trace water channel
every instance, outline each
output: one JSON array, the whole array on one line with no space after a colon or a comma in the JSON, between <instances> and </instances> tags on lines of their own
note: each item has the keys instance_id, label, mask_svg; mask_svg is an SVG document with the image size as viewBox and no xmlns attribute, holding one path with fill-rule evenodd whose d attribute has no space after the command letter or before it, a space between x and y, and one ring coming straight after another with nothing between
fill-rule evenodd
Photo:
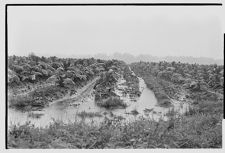
<instances>
[{"instance_id":1,"label":"water channel","mask_svg":"<svg viewBox=\"0 0 225 153\"><path fill-rule=\"evenodd\" d=\"M65 123L84 120L89 123L99 123L104 120L105 117L111 118L117 116L122 117L124 121L129 122L134 120L140 117L145 117L150 118L156 120L162 119L167 120L167 114L172 108L165 108L157 106L157 100L153 92L147 88L145 83L143 79L139 77L139 85L141 93L141 97L133 98L128 95L122 95L122 89L127 87L124 84L125 80L121 77L118 81L115 91L128 106L126 109L120 109L108 110L99 107L95 105L94 98L93 89L89 90L89 91L85 97L74 101L72 103L68 103L61 101L59 101L52 103L47 107L41 110L37 111L24 112L10 108L8 110L8 125L15 124L23 124L28 121L38 127L43 127L47 126L55 120L59 120ZM177 111L181 114L188 110L188 105L184 103L184 105L177 101L174 101L173 106L173 109ZM96 112L100 113L103 117L99 117L87 118L83 119L77 115L79 113L83 111L88 112ZM134 110L139 113L134 114Z\"/></svg>"}]
</instances>

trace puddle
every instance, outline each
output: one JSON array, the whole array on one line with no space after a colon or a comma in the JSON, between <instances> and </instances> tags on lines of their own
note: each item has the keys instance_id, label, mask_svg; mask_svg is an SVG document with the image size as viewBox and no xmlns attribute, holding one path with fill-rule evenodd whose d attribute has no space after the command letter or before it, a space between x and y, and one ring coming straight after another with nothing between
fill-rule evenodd
<instances>
[{"instance_id":1,"label":"puddle","mask_svg":"<svg viewBox=\"0 0 225 153\"><path fill-rule=\"evenodd\" d=\"M141 116L157 120L161 119L166 120L168 119L167 114L172 108L165 108L157 106L157 100L153 92L148 89L143 79L139 77L139 86L141 93L141 97L131 98L128 93L127 95L123 94L122 89L127 88L124 84L126 81L121 77L118 81L115 91L128 106L126 109L116 109L111 111L101 108L96 105L94 101L94 97L92 94L93 89L90 89L85 97L68 104L67 102L58 101L39 111L23 112L9 108L8 111L8 120L9 124L23 124L27 121L29 121L36 126L41 127L49 126L48 125L55 120L59 120L66 123L71 122L78 120L78 121L83 120L76 114L83 111L88 112L98 112L103 116L101 117L85 118L84 122L97 124L104 120L104 117L112 118L115 116L119 116L123 117L125 122L129 122L134 120ZM185 103L183 104L177 101L173 100L173 105L174 110L181 114L185 113L188 109L189 105Z\"/></svg>"}]
</instances>

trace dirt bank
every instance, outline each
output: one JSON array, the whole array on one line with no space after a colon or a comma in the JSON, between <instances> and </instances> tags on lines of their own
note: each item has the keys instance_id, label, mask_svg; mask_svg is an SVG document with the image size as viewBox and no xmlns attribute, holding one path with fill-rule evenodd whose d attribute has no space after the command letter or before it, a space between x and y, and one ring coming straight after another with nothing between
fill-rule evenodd
<instances>
[{"instance_id":1,"label":"dirt bank","mask_svg":"<svg viewBox=\"0 0 225 153\"><path fill-rule=\"evenodd\" d=\"M15 108L15 109L19 109L24 111L37 110L41 109L52 103L56 101L61 101L65 102L77 100L85 95L85 91L91 89L90 86L93 86L98 78L94 78L93 80L89 81L82 88L81 86L72 88L62 87L54 85L43 86L42 88L38 88L33 90L34 91L28 91L25 93L14 95L11 94L9 97L9 106Z\"/></svg>"}]
</instances>

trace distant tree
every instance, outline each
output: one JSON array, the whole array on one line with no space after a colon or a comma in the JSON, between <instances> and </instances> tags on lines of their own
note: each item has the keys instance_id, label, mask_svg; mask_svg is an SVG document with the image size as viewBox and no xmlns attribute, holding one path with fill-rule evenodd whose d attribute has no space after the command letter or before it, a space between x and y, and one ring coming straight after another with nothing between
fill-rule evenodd
<instances>
[{"instance_id":1,"label":"distant tree","mask_svg":"<svg viewBox=\"0 0 225 153\"><path fill-rule=\"evenodd\" d=\"M32 52L30 53L29 53L28 57L32 60L36 62L37 64L38 62L40 59L41 58L37 56Z\"/></svg>"},{"instance_id":2,"label":"distant tree","mask_svg":"<svg viewBox=\"0 0 225 153\"><path fill-rule=\"evenodd\" d=\"M42 56L41 59L42 62L47 62L47 61L46 57Z\"/></svg>"}]
</instances>

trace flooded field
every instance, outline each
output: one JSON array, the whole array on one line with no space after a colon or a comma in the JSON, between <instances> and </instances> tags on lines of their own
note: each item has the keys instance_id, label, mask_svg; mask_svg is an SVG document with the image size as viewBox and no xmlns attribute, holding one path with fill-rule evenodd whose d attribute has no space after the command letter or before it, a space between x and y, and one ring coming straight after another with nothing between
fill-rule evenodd
<instances>
[{"instance_id":1,"label":"flooded field","mask_svg":"<svg viewBox=\"0 0 225 153\"><path fill-rule=\"evenodd\" d=\"M101 108L96 105L94 101L94 96L92 86L90 86L88 91L86 92L86 96L82 97L71 102L66 101L57 101L52 103L47 107L41 110L36 111L24 112L17 110L9 108L8 113L8 120L9 124L22 124L29 121L33 124L38 127L44 127L48 125L55 120L59 120L65 122L65 123L83 120L86 122L91 123L97 124L104 120L105 117L109 118L118 117L118 115L122 121L128 122L132 121L141 116L150 118L156 120L160 119L167 120L167 114L172 108L176 111L180 112L181 114L188 110L188 104L181 104L180 102L174 101L173 107L169 108L166 108L157 106L157 100L153 92L147 88L145 83L143 79L139 77L139 85L141 93L141 96L137 98L130 97L130 94L124 95L122 92L126 85L124 85L125 81L122 77L118 81L117 86L115 89L115 93L121 97L121 99L129 106L125 109L118 109L108 110L104 108ZM84 118L79 114L83 112L99 114L97 115L99 116L87 117Z\"/></svg>"}]
</instances>

